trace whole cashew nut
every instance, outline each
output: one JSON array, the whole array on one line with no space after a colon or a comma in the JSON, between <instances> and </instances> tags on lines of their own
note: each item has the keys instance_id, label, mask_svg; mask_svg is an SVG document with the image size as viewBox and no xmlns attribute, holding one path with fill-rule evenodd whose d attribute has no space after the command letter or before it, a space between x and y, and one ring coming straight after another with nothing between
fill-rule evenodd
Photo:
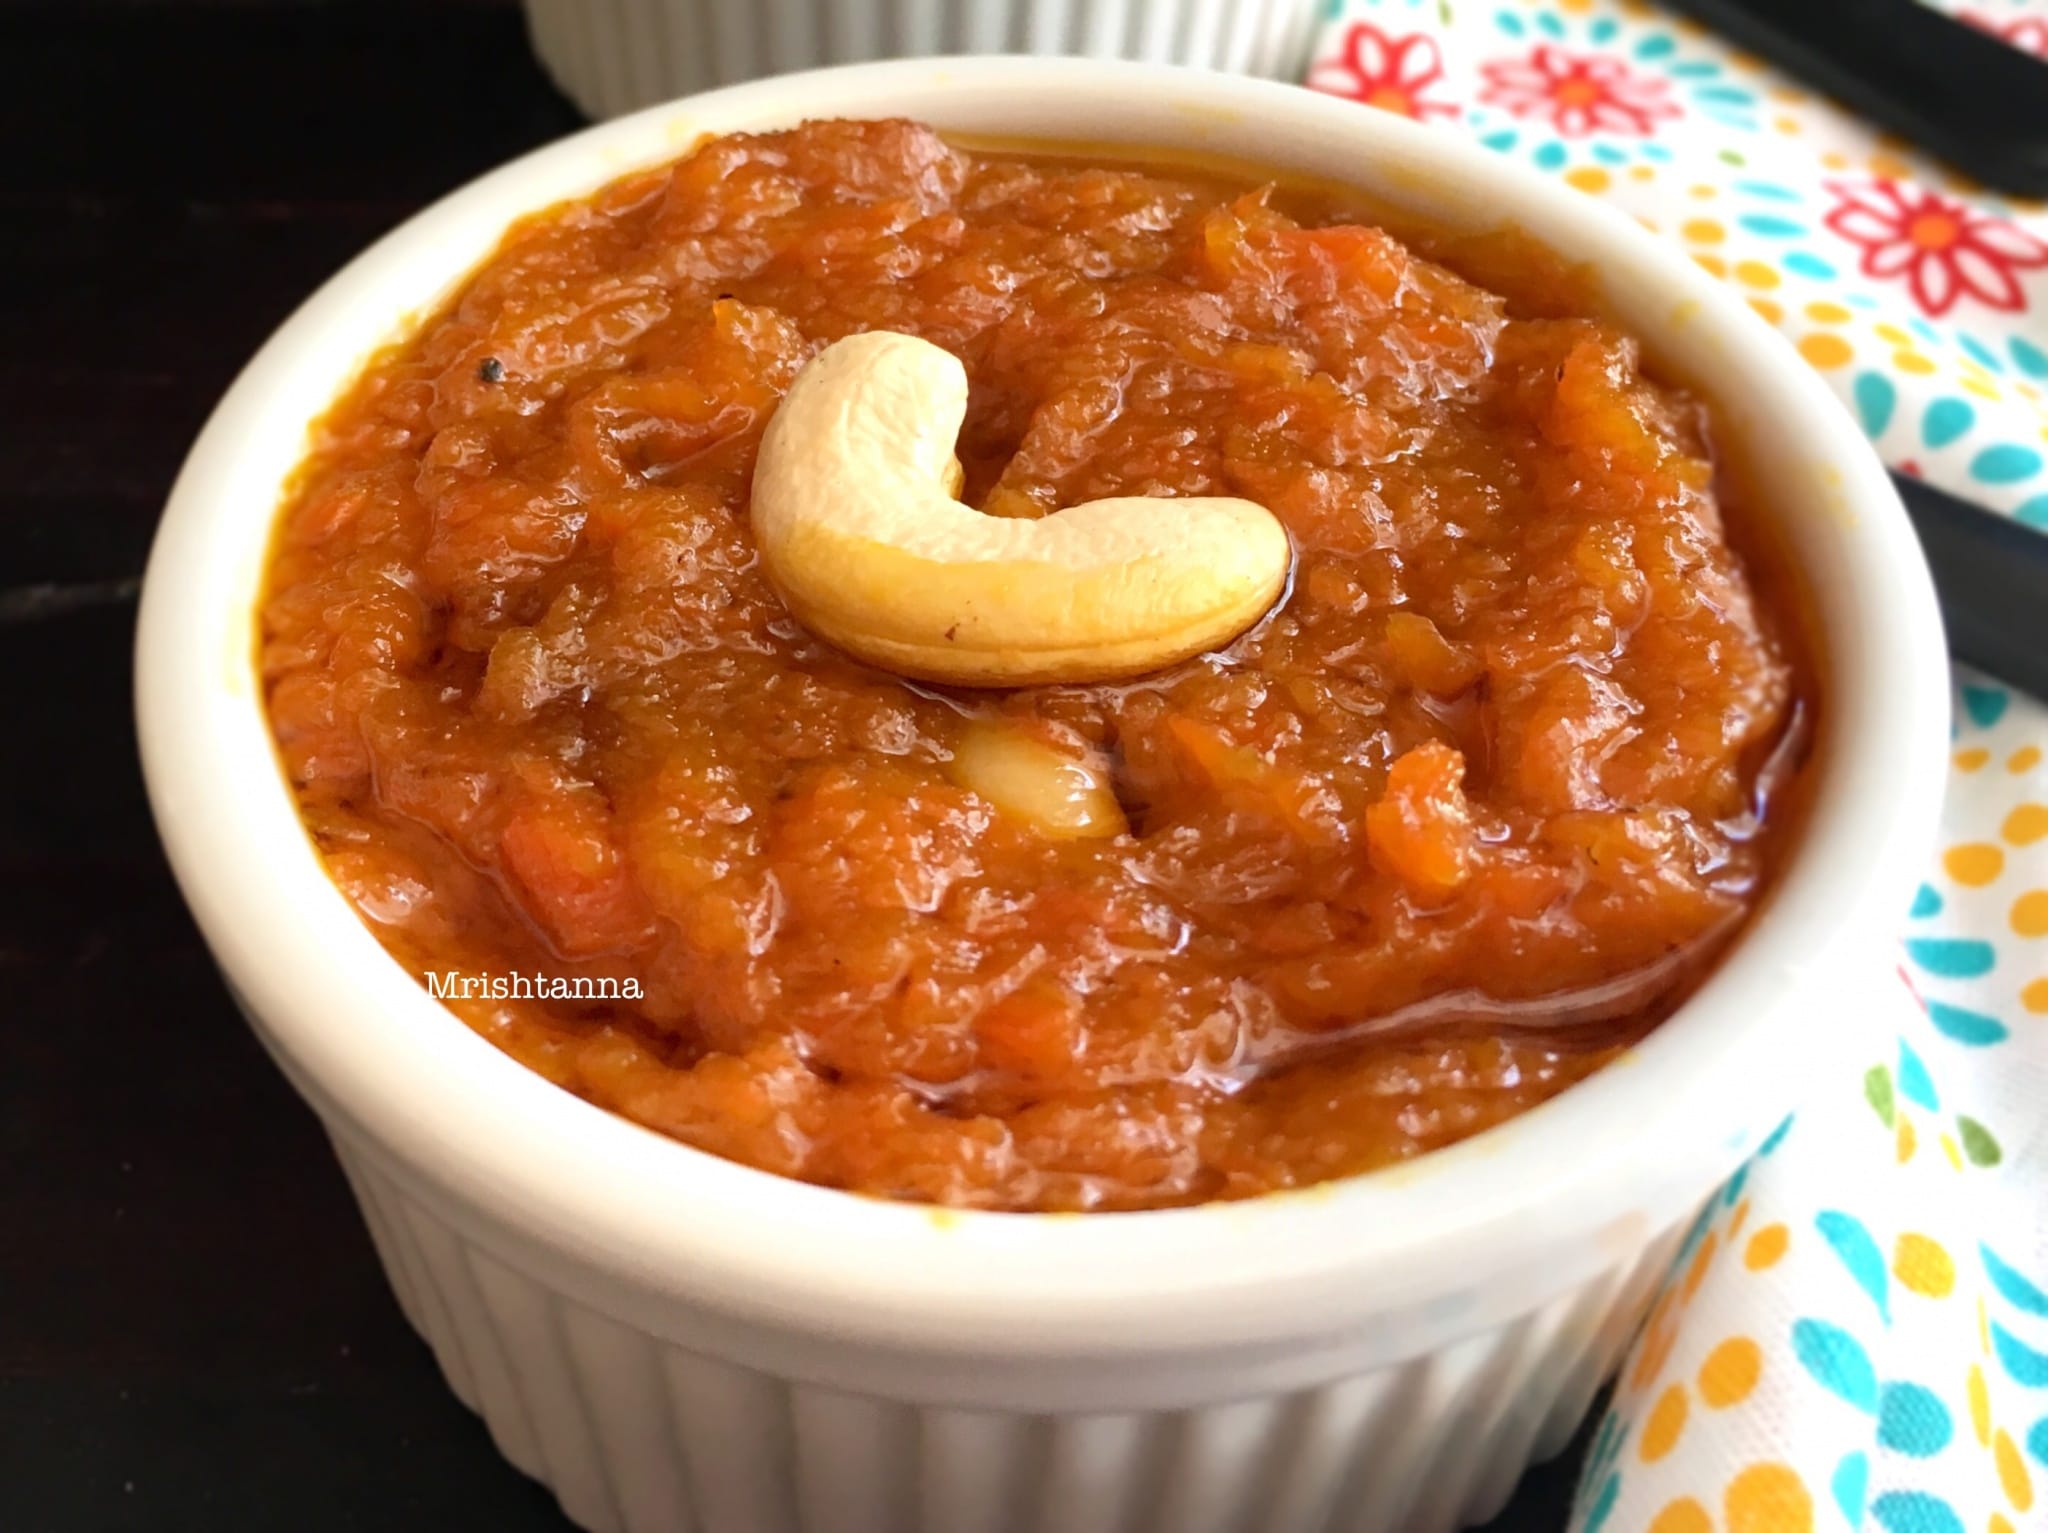
<instances>
[{"instance_id":1,"label":"whole cashew nut","mask_svg":"<svg viewBox=\"0 0 2048 1533\"><path fill-rule=\"evenodd\" d=\"M934 344L900 333L870 331L830 345L802 369L767 428L757 462L750 515L766 572L795 616L815 633L871 664L910 676L976 687L1095 681L1139 674L1218 646L1245 630L1270 607L1285 583L1292 556L1287 534L1269 510L1242 499L1127 497L1090 501L1036 520L987 516L954 499L960 476L952 448L966 411L968 384L961 362Z\"/></svg>"}]
</instances>

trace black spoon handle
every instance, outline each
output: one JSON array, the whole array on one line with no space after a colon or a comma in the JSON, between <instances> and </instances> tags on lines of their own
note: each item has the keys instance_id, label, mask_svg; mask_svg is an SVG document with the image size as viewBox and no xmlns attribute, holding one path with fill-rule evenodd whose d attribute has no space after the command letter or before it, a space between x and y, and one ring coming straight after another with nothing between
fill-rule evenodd
<instances>
[{"instance_id":1,"label":"black spoon handle","mask_svg":"<svg viewBox=\"0 0 2048 1533\"><path fill-rule=\"evenodd\" d=\"M2020 196L2048 195L2048 65L2002 41L1912 0L1668 0L1708 26L1989 186Z\"/></svg>"},{"instance_id":2,"label":"black spoon handle","mask_svg":"<svg viewBox=\"0 0 2048 1533\"><path fill-rule=\"evenodd\" d=\"M2040 698L2048 699L2048 535L1948 494L1910 476L1893 475L1932 571L1953 655Z\"/></svg>"}]
</instances>

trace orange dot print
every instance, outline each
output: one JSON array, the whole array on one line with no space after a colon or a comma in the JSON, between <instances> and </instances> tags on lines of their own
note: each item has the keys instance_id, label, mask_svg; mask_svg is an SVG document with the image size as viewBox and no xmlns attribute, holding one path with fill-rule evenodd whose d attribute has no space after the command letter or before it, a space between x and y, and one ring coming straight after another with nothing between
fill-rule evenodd
<instances>
[{"instance_id":1,"label":"orange dot print","mask_svg":"<svg viewBox=\"0 0 2048 1533\"><path fill-rule=\"evenodd\" d=\"M1726 1234L1732 1250L1733 1241L1745 1222L1750 1209L1750 1199L1744 1198L1737 1204L1727 1227Z\"/></svg>"},{"instance_id":2,"label":"orange dot print","mask_svg":"<svg viewBox=\"0 0 2048 1533\"><path fill-rule=\"evenodd\" d=\"M1990 1517L1987 1525L1988 1533L2015 1533L2013 1526L2002 1514L1994 1512Z\"/></svg>"},{"instance_id":3,"label":"orange dot print","mask_svg":"<svg viewBox=\"0 0 2048 1533\"><path fill-rule=\"evenodd\" d=\"M1695 1498L1683 1497L1670 1502L1659 1511L1649 1524L1646 1533L1712 1533L1712 1520L1705 1508Z\"/></svg>"},{"instance_id":4,"label":"orange dot print","mask_svg":"<svg viewBox=\"0 0 2048 1533\"><path fill-rule=\"evenodd\" d=\"M1854 351L1848 342L1833 334L1814 332L1801 338L1797 346L1801 354L1811 366L1826 370L1846 365L1853 359Z\"/></svg>"},{"instance_id":5,"label":"orange dot print","mask_svg":"<svg viewBox=\"0 0 2048 1533\"><path fill-rule=\"evenodd\" d=\"M2037 1014L2048 1014L2048 976L2030 981L2021 990L2021 1000L2026 1009Z\"/></svg>"},{"instance_id":6,"label":"orange dot print","mask_svg":"<svg viewBox=\"0 0 2048 1533\"><path fill-rule=\"evenodd\" d=\"M1631 1387L1638 1389L1645 1388L1659 1374L1674 1345L1678 1328L1675 1319L1667 1318L1665 1323L1648 1337L1630 1377Z\"/></svg>"},{"instance_id":7,"label":"orange dot print","mask_svg":"<svg viewBox=\"0 0 2048 1533\"><path fill-rule=\"evenodd\" d=\"M1644 1334L1656 1331L1676 1304L1678 1296L1675 1285L1668 1284L1659 1294L1648 1312L1643 1325Z\"/></svg>"},{"instance_id":8,"label":"orange dot print","mask_svg":"<svg viewBox=\"0 0 2048 1533\"><path fill-rule=\"evenodd\" d=\"M1744 1265L1752 1271L1765 1270L1776 1264L1784 1255L1789 1245L1789 1231L1784 1223L1773 1223L1760 1229L1750 1238L1744 1253Z\"/></svg>"},{"instance_id":9,"label":"orange dot print","mask_svg":"<svg viewBox=\"0 0 2048 1533\"><path fill-rule=\"evenodd\" d=\"M1661 1393L1647 1416L1639 1445L1639 1456L1644 1463L1655 1463L1669 1454L1676 1445L1688 1418L1688 1401L1682 1385L1672 1384Z\"/></svg>"},{"instance_id":10,"label":"orange dot print","mask_svg":"<svg viewBox=\"0 0 2048 1533\"><path fill-rule=\"evenodd\" d=\"M1966 1394L1973 1432L1980 1445L1988 1445L1990 1440L1990 1405L1987 1385L1981 1366L1973 1364L1969 1371Z\"/></svg>"},{"instance_id":11,"label":"orange dot print","mask_svg":"<svg viewBox=\"0 0 2048 1533\"><path fill-rule=\"evenodd\" d=\"M1989 750L1983 747L1972 747L1956 752L1953 757L1953 764L1960 770L1966 772L1974 772L1982 768L1991 756Z\"/></svg>"},{"instance_id":12,"label":"orange dot print","mask_svg":"<svg viewBox=\"0 0 2048 1533\"><path fill-rule=\"evenodd\" d=\"M2048 836L2048 805L2036 803L2024 803L2013 809L2006 817L2001 828L2002 838L2016 846L2029 845Z\"/></svg>"},{"instance_id":13,"label":"orange dot print","mask_svg":"<svg viewBox=\"0 0 2048 1533\"><path fill-rule=\"evenodd\" d=\"M2042 749L2035 745L2028 745L2014 751L2007 761L2006 765L2009 772L2019 774L2032 770L2042 759Z\"/></svg>"},{"instance_id":14,"label":"orange dot print","mask_svg":"<svg viewBox=\"0 0 2048 1533\"><path fill-rule=\"evenodd\" d=\"M1683 224L1680 232L1690 242L1704 244L1718 244L1725 238L1725 231L1720 223L1711 219L1692 219Z\"/></svg>"},{"instance_id":15,"label":"orange dot print","mask_svg":"<svg viewBox=\"0 0 2048 1533\"><path fill-rule=\"evenodd\" d=\"M1722 1341L1708 1355L1697 1374L1697 1386L1703 1402L1712 1409L1725 1409L1743 1400L1754 1390L1763 1369L1763 1357L1758 1343L1746 1336L1735 1336Z\"/></svg>"},{"instance_id":16,"label":"orange dot print","mask_svg":"<svg viewBox=\"0 0 2048 1533\"><path fill-rule=\"evenodd\" d=\"M2048 889L2035 889L2021 895L2012 906L2010 920L2013 931L2023 937L2036 937L2048 935Z\"/></svg>"},{"instance_id":17,"label":"orange dot print","mask_svg":"<svg viewBox=\"0 0 2048 1533\"><path fill-rule=\"evenodd\" d=\"M1910 1120L1901 1114L1898 1120L1896 1140L1896 1158L1899 1164L1909 1163L1917 1147L1917 1139Z\"/></svg>"},{"instance_id":18,"label":"orange dot print","mask_svg":"<svg viewBox=\"0 0 2048 1533\"><path fill-rule=\"evenodd\" d=\"M1607 190L1612 181L1607 171L1597 166L1581 166L1571 169L1564 177L1567 183L1583 191L1597 193Z\"/></svg>"},{"instance_id":19,"label":"orange dot print","mask_svg":"<svg viewBox=\"0 0 2048 1533\"><path fill-rule=\"evenodd\" d=\"M1812 1499L1799 1475L1790 1466L1776 1462L1763 1462L1746 1467L1729 1482L1724 1495L1724 1508L1728 1533L1810 1533L1814 1525Z\"/></svg>"},{"instance_id":20,"label":"orange dot print","mask_svg":"<svg viewBox=\"0 0 2048 1533\"><path fill-rule=\"evenodd\" d=\"M1983 841L1952 846L1943 854L1943 865L1950 878L1959 884L1969 887L1982 887L1996 880L2004 868L2004 853L1998 846Z\"/></svg>"},{"instance_id":21,"label":"orange dot print","mask_svg":"<svg viewBox=\"0 0 2048 1533\"><path fill-rule=\"evenodd\" d=\"M1683 1285L1683 1298L1689 1302L1702 1283L1716 1253L1718 1243L1715 1233L1709 1232L1702 1241L1687 1272Z\"/></svg>"}]
</instances>

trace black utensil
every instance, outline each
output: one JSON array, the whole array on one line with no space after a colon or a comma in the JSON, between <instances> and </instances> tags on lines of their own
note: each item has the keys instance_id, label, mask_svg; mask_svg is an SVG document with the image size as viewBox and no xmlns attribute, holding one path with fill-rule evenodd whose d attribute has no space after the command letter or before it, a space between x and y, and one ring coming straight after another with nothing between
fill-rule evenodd
<instances>
[{"instance_id":1,"label":"black utensil","mask_svg":"<svg viewBox=\"0 0 2048 1533\"><path fill-rule=\"evenodd\" d=\"M1941 491L1909 475L1893 475L1932 570L1952 653L1969 664L2048 699L2048 535Z\"/></svg>"},{"instance_id":2,"label":"black utensil","mask_svg":"<svg viewBox=\"0 0 2048 1533\"><path fill-rule=\"evenodd\" d=\"M1671 5L1983 183L2014 195L2048 196L2048 63L1913 0L1668 0Z\"/></svg>"}]
</instances>

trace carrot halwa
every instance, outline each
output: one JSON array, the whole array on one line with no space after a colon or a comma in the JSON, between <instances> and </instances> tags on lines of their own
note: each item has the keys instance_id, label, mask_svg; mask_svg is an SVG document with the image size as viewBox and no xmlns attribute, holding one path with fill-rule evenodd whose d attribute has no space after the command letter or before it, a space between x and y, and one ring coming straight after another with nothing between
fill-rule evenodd
<instances>
[{"instance_id":1,"label":"carrot halwa","mask_svg":"<svg viewBox=\"0 0 2048 1533\"><path fill-rule=\"evenodd\" d=\"M262 669L280 754L327 867L382 943L417 975L532 973L607 980L630 1001L474 997L450 1003L484 1038L585 1099L709 1151L789 1176L886 1197L1023 1210L1147 1207L1246 1196L1365 1170L1458 1140L1557 1094L1666 1017L1736 932L1787 836L1780 799L1806 698L1784 622L1727 543L1700 409L1642 374L1633 342L1603 322L1501 297L1422 257L1332 199L1181 170L960 150L915 123L830 123L708 142L687 158L521 224L448 306L371 366L325 420L280 523L263 615ZM1120 684L951 692L862 666L798 626L758 567L748 489L762 430L801 365L832 339L880 328L927 338L966 364L965 500L991 514L1034 517L1100 495L1243 496L1275 512L1295 545L1293 584L1268 617L1223 651Z\"/></svg>"}]
</instances>

